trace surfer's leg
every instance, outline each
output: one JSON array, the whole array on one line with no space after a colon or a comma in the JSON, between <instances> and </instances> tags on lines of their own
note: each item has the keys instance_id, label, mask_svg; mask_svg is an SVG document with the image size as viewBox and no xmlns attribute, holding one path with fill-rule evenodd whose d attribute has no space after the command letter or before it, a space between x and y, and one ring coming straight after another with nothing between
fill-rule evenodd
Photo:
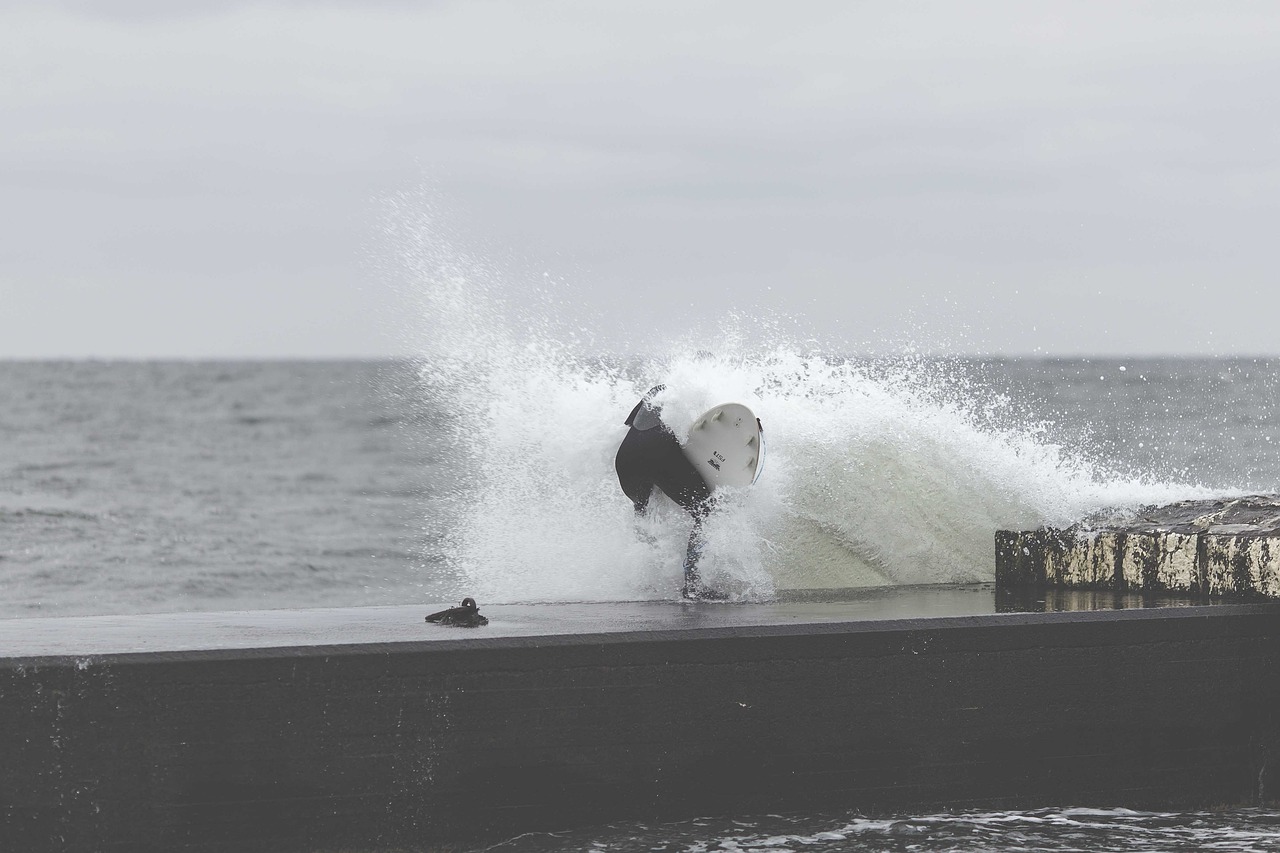
<instances>
[{"instance_id":1,"label":"surfer's leg","mask_svg":"<svg viewBox=\"0 0 1280 853\"><path fill-rule=\"evenodd\" d=\"M668 438L656 460L656 485L692 517L694 523L688 542L683 566L684 576L683 596L690 599L724 599L723 595L709 589L702 583L698 567L705 543L703 524L711 508L711 490L706 481L684 454L674 436L668 433Z\"/></svg>"},{"instance_id":2,"label":"surfer's leg","mask_svg":"<svg viewBox=\"0 0 1280 853\"><path fill-rule=\"evenodd\" d=\"M722 601L727 599L727 594L709 587L703 583L698 566L705 544L703 525L710 504L704 502L701 506L701 511L694 514L694 525L689 537L684 565L684 586L681 594L685 599L698 600Z\"/></svg>"},{"instance_id":3,"label":"surfer's leg","mask_svg":"<svg viewBox=\"0 0 1280 853\"><path fill-rule=\"evenodd\" d=\"M684 575L684 597L694 597L690 594L696 591L702 587L701 579L697 567L705 542L702 531L702 522L701 518L695 518L694 525L689 536L683 569Z\"/></svg>"}]
</instances>

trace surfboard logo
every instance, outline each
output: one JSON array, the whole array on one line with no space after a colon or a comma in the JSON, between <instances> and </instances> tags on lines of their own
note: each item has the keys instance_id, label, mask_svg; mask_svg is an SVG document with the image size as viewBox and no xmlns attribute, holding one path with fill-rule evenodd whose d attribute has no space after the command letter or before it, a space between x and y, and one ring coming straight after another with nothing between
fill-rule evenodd
<instances>
[{"instance_id":1,"label":"surfboard logo","mask_svg":"<svg viewBox=\"0 0 1280 853\"><path fill-rule=\"evenodd\" d=\"M758 475L763 455L763 436L758 420L748 407L735 403L725 403L711 409L693 422L683 448L686 456L713 489L722 486L740 488L751 485Z\"/></svg>"}]
</instances>

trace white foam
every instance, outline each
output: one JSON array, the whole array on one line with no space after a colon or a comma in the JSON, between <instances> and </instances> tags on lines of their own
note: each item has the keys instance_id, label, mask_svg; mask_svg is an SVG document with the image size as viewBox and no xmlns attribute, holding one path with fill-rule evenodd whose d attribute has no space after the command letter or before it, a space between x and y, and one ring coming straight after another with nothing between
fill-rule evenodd
<instances>
[{"instance_id":1,"label":"white foam","mask_svg":"<svg viewBox=\"0 0 1280 853\"><path fill-rule=\"evenodd\" d=\"M982 414L987 401L909 359L890 369L809 352L787 340L760 341L741 318L730 318L715 344L677 345L624 368L565 336L552 312L510 307L522 286L485 267L471 265L443 244L431 241L431 223L419 220L422 232L407 249L421 284L425 319L423 374L431 404L448 406L457 416L459 451L466 455L471 476L458 496L450 551L461 590L490 602L651 599L677 596L689 518L661 498L650 518L638 524L617 483L612 457L627 428L621 422L641 395L654 384L667 383L663 416L680 434L699 412L728 400L746 403L762 418L768 443L766 474L749 492L727 500L708 526L703 575L738 597L768 597L775 589L991 580L994 530L1067 523L1103 507L1165 502L1205 494L1193 486L1108 475L1083 457L1048 443L1033 422L994 427Z\"/></svg>"}]
</instances>

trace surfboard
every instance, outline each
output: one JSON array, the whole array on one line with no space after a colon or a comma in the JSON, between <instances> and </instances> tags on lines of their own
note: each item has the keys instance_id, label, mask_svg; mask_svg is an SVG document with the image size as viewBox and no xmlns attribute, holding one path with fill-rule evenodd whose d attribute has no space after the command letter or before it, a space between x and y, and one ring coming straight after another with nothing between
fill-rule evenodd
<instances>
[{"instance_id":1,"label":"surfboard","mask_svg":"<svg viewBox=\"0 0 1280 853\"><path fill-rule=\"evenodd\" d=\"M712 489L719 486L744 487L754 483L762 471L765 452L764 434L759 421L747 406L735 403L725 403L712 408L694 421L682 449Z\"/></svg>"}]
</instances>

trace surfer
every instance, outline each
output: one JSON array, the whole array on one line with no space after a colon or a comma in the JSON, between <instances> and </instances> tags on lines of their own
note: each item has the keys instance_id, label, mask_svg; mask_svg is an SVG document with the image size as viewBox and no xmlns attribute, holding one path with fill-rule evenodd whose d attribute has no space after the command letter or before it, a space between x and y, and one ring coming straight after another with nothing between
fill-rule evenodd
<instances>
[{"instance_id":1,"label":"surfer","mask_svg":"<svg viewBox=\"0 0 1280 853\"><path fill-rule=\"evenodd\" d=\"M675 435L661 419L661 406L653 400L666 386L658 385L649 391L634 408L624 422L630 429L617 451L615 465L621 489L632 501L636 515L642 517L646 514L653 489L657 487L693 517L693 528L690 534L684 564L683 596L688 599L723 599L724 595L703 585L697 567L704 543L702 525L711 508L711 487L684 454Z\"/></svg>"}]
</instances>

